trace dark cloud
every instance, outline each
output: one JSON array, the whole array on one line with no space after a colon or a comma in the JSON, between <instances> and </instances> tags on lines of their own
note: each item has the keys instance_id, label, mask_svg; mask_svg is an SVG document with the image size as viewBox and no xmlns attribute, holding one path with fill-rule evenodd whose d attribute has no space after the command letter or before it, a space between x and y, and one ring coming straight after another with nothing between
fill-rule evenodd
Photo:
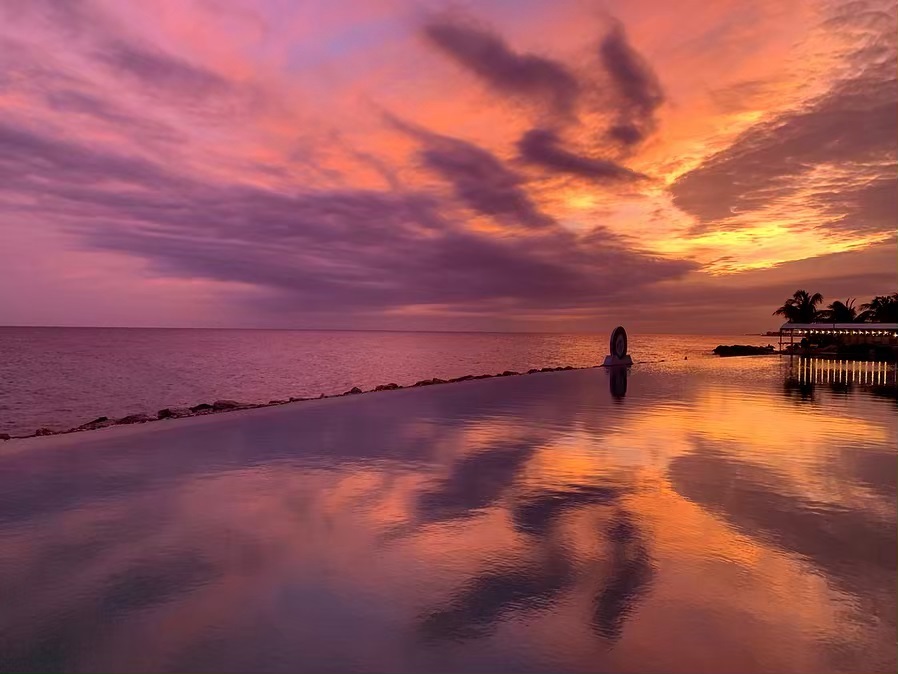
<instances>
[{"instance_id":1,"label":"dark cloud","mask_svg":"<svg viewBox=\"0 0 898 674\"><path fill-rule=\"evenodd\" d=\"M154 219L135 228L115 229L112 222L99 220L86 224L91 245L146 257L165 274L239 281L280 291L284 307L328 311L383 308L396 305L437 303L468 308L495 299L509 300L513 306L548 307L590 305L618 292L620 269L637 284L653 279L676 277L691 264L652 260L619 248L604 250L579 250L573 240L555 241L549 236L526 242L463 232L452 224L423 235L427 220L440 221L433 204L424 202L415 207L412 198L386 198L379 194L321 193L267 204L268 196L253 194L242 204L229 199L215 206L213 197L185 208L151 207L146 215ZM131 204L131 217L139 215Z\"/></svg>"},{"instance_id":2,"label":"dark cloud","mask_svg":"<svg viewBox=\"0 0 898 674\"><path fill-rule=\"evenodd\" d=\"M600 53L603 64L610 75L614 84L627 104L643 116L649 116L664 100L664 95L656 76L644 58L629 44L622 24L616 22L600 46Z\"/></svg>"},{"instance_id":3,"label":"dark cloud","mask_svg":"<svg viewBox=\"0 0 898 674\"><path fill-rule=\"evenodd\" d=\"M580 89L577 79L564 65L541 56L515 53L499 35L481 28L462 24L452 20L445 19L431 22L424 29L424 34L433 44L498 91L528 99L564 114L570 113L574 108Z\"/></svg>"},{"instance_id":4,"label":"dark cloud","mask_svg":"<svg viewBox=\"0 0 898 674\"><path fill-rule=\"evenodd\" d=\"M0 5L0 14L4 14L12 21L27 20L36 21L41 24L48 25L70 37L92 33L107 26L108 20L92 0L4 0Z\"/></svg>"},{"instance_id":5,"label":"dark cloud","mask_svg":"<svg viewBox=\"0 0 898 674\"><path fill-rule=\"evenodd\" d=\"M560 140L554 132L542 129L534 129L527 132L518 142L518 149L523 159L551 170L600 181L630 182L648 178L643 174L629 169L609 160L582 156L567 150L561 146Z\"/></svg>"},{"instance_id":6,"label":"dark cloud","mask_svg":"<svg viewBox=\"0 0 898 674\"><path fill-rule=\"evenodd\" d=\"M549 109L563 118L573 114L583 88L579 79L566 65L541 56L515 53L499 34L481 27L465 24L453 18L444 18L427 23L423 32L429 41L499 92L523 98ZM599 46L600 61L611 83L612 95L611 104L618 117L606 134L616 144L631 146L643 141L656 127L655 112L665 99L662 88L651 66L629 43L622 24L616 20Z\"/></svg>"},{"instance_id":7,"label":"dark cloud","mask_svg":"<svg viewBox=\"0 0 898 674\"><path fill-rule=\"evenodd\" d=\"M329 190L283 193L242 185L217 185L188 178L147 160L105 152L16 127L0 126L0 202L9 213L29 213L77 233L88 248L119 251L148 260L155 273L246 283L269 290L268 309L337 311L374 310L410 304L448 304L461 308L499 300L508 308L592 306L631 288L679 277L696 266L691 262L655 258L629 250L611 236L603 240L582 239L516 201L515 185L507 185L510 205L496 206L490 193L477 191L476 176L491 180L480 165L493 166L488 154L458 143L428 147L428 161L452 179L462 200L505 218L521 217L524 225L541 224L525 236L495 236L469 231L464 221L446 216L459 210L434 193Z\"/></svg>"},{"instance_id":8,"label":"dark cloud","mask_svg":"<svg viewBox=\"0 0 898 674\"><path fill-rule=\"evenodd\" d=\"M868 75L840 85L826 95L805 107L751 127L728 147L678 179L671 188L675 205L699 219L701 230L727 225L726 220L736 213L759 209L802 190L803 198L830 219L818 225L838 231L871 232L895 231L896 208L895 196L898 187L898 136L895 132L895 121L898 116L898 83L893 69L884 80ZM810 176L817 167L831 167L841 171L829 182L825 176Z\"/></svg>"},{"instance_id":9,"label":"dark cloud","mask_svg":"<svg viewBox=\"0 0 898 674\"><path fill-rule=\"evenodd\" d=\"M612 140L626 146L634 145L640 143L645 137L645 132L636 125L632 123L623 122L612 125L607 132L608 137Z\"/></svg>"},{"instance_id":10,"label":"dark cloud","mask_svg":"<svg viewBox=\"0 0 898 674\"><path fill-rule=\"evenodd\" d=\"M809 201L834 219L829 222L823 223L818 227L863 233L874 233L894 231L898 220L898 163L889 167L888 172L877 176L858 186L846 186L841 189L820 190L812 194Z\"/></svg>"},{"instance_id":11,"label":"dark cloud","mask_svg":"<svg viewBox=\"0 0 898 674\"><path fill-rule=\"evenodd\" d=\"M424 138L425 145L420 154L426 167L436 172L451 184L457 197L469 207L483 214L493 216L507 223L539 228L552 226L552 219L540 212L523 187L523 179L491 153L477 146L462 140L430 135Z\"/></svg>"},{"instance_id":12,"label":"dark cloud","mask_svg":"<svg viewBox=\"0 0 898 674\"><path fill-rule=\"evenodd\" d=\"M183 134L164 124L134 114L109 101L92 94L70 88L60 88L48 91L44 96L47 105L54 111L69 115L73 120L78 115L89 116L119 131L134 132L141 141L148 140L167 142L183 142L185 139Z\"/></svg>"},{"instance_id":13,"label":"dark cloud","mask_svg":"<svg viewBox=\"0 0 898 674\"><path fill-rule=\"evenodd\" d=\"M621 23L615 22L610 31L602 41L599 48L600 59L609 76L618 98L619 112L618 120L608 133L611 138L625 145L632 145L639 142L654 130L656 123L654 116L655 112L665 99L663 90L654 72L648 62L631 46Z\"/></svg>"},{"instance_id":14,"label":"dark cloud","mask_svg":"<svg viewBox=\"0 0 898 674\"><path fill-rule=\"evenodd\" d=\"M227 96L234 92L233 86L227 79L212 71L192 64L179 58L154 50L121 42L109 42L96 52L96 58L117 74L132 79L150 94L160 91L186 98L219 98Z\"/></svg>"},{"instance_id":15,"label":"dark cloud","mask_svg":"<svg viewBox=\"0 0 898 674\"><path fill-rule=\"evenodd\" d=\"M69 52L88 58L114 74L117 85L131 86L153 100L195 113L201 111L207 115L233 114L261 104L264 97L259 89L250 84L236 82L208 68L164 51L144 41L125 41L119 37L133 33L95 0L11 0L7 7L0 3L0 18L6 13L14 23L25 26L36 25L52 31L57 39L64 41ZM46 50L34 50L24 58L19 58L30 71L40 68L43 79L66 77L77 82L82 91L90 90L90 84L76 74L79 68L74 68L69 72L51 60L44 64L47 54Z\"/></svg>"},{"instance_id":16,"label":"dark cloud","mask_svg":"<svg viewBox=\"0 0 898 674\"><path fill-rule=\"evenodd\" d=\"M114 180L139 184L151 184L160 187L175 187L178 182L177 177L144 160L106 152L98 152L65 140L39 134L27 128L0 123L0 191L13 192L18 188L25 192L40 193L43 188L48 196L57 191L68 192L73 199L77 199L81 185L90 188L82 194L85 200L91 200L91 191L100 189L103 180ZM107 197L115 199L114 192Z\"/></svg>"}]
</instances>

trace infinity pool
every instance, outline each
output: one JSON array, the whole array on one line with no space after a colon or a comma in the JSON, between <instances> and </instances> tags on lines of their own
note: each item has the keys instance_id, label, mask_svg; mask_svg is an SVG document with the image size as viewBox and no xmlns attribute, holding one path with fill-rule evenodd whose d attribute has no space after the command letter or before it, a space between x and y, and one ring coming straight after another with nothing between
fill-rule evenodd
<instances>
[{"instance_id":1,"label":"infinity pool","mask_svg":"<svg viewBox=\"0 0 898 674\"><path fill-rule=\"evenodd\" d=\"M442 672L894 672L896 668L896 498L898 411L894 369L860 372L857 366L765 358L724 360L697 369L634 367L627 377L598 369L519 376L318 401L219 415L0 444L0 667L3 671Z\"/></svg>"}]
</instances>

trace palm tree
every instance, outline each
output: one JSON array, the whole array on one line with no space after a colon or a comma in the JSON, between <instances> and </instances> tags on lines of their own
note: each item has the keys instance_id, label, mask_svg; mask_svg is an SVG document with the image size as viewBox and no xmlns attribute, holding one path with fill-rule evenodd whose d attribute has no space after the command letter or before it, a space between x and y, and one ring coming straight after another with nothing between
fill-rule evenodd
<instances>
[{"instance_id":1,"label":"palm tree","mask_svg":"<svg viewBox=\"0 0 898 674\"><path fill-rule=\"evenodd\" d=\"M869 303L865 303L860 306L862 311L857 320L864 321L886 323L898 323L898 293L894 293L890 295L876 296Z\"/></svg>"},{"instance_id":2,"label":"palm tree","mask_svg":"<svg viewBox=\"0 0 898 674\"><path fill-rule=\"evenodd\" d=\"M804 290L796 290L792 297L786 300L782 306L772 313L775 315L782 315L791 323L811 323L815 321L818 313L816 306L823 302L823 296L819 293L810 294Z\"/></svg>"},{"instance_id":3,"label":"palm tree","mask_svg":"<svg viewBox=\"0 0 898 674\"><path fill-rule=\"evenodd\" d=\"M828 305L827 309L818 312L817 320L821 320L834 323L851 323L856 321L858 313L854 305L856 300L849 297L845 303L837 300Z\"/></svg>"}]
</instances>

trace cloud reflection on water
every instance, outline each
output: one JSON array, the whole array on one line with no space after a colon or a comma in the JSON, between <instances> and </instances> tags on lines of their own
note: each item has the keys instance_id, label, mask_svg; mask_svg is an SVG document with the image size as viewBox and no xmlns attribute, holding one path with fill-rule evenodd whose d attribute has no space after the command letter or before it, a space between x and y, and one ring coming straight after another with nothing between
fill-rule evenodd
<instances>
[{"instance_id":1,"label":"cloud reflection on water","mask_svg":"<svg viewBox=\"0 0 898 674\"><path fill-rule=\"evenodd\" d=\"M329 668L405 671L475 670L498 666L523 671L656 669L663 662L673 671L827 671L843 667L875 672L894 662L895 587L895 422L890 403L857 388L841 394L817 389L814 406L798 405L782 392L783 380L767 374L746 385L733 362L727 376L682 372L659 376L634 367L622 405L604 373L594 370L519 377L317 402L132 430L130 435L99 432L13 448L0 456L0 592L10 599L0 611L2 669L223 670L254 665L265 671ZM846 652L846 634L857 644Z\"/></svg>"}]
</instances>

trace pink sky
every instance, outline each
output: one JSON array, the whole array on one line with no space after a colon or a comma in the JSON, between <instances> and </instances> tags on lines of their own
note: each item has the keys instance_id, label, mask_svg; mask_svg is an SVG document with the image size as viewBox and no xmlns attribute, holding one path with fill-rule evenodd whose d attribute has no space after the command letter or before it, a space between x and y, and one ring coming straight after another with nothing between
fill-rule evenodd
<instances>
[{"instance_id":1,"label":"pink sky","mask_svg":"<svg viewBox=\"0 0 898 674\"><path fill-rule=\"evenodd\" d=\"M618 323L649 331L759 331L779 325L770 312L798 287L821 292L830 300L894 292L898 283L896 232L898 82L895 2L683 0L410 2L403 0L312 2L217 0L0 0L0 324L556 330L594 330Z\"/></svg>"}]
</instances>

